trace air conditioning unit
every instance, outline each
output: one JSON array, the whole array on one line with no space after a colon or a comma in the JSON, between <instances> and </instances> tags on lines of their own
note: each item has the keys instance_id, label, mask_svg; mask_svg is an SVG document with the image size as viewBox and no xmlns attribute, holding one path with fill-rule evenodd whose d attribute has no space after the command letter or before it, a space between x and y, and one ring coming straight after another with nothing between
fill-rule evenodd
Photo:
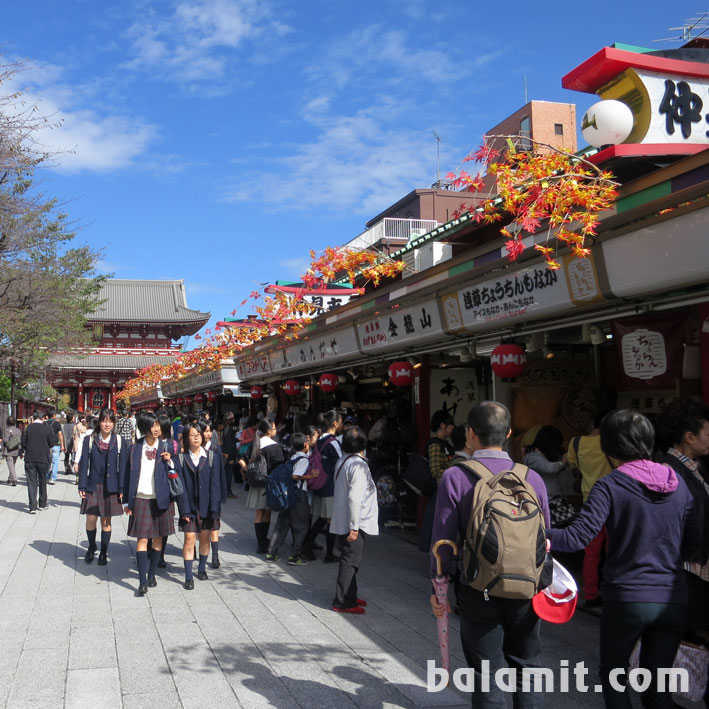
<instances>
[{"instance_id":1,"label":"air conditioning unit","mask_svg":"<svg viewBox=\"0 0 709 709\"><path fill-rule=\"evenodd\" d=\"M437 242L431 242L414 251L414 268L417 273L430 268L451 258L452 256L452 245Z\"/></svg>"}]
</instances>

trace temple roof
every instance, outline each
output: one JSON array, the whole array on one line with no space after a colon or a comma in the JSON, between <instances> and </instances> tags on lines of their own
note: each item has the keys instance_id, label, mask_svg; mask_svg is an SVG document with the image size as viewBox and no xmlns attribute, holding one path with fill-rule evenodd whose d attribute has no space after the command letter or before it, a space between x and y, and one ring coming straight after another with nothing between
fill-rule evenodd
<instances>
[{"instance_id":1,"label":"temple roof","mask_svg":"<svg viewBox=\"0 0 709 709\"><path fill-rule=\"evenodd\" d=\"M146 367L152 364L169 364L174 361L174 356L146 355L109 355L91 354L85 355L72 353L53 355L49 361L50 367L57 369L106 370L118 370L130 372Z\"/></svg>"},{"instance_id":2,"label":"temple roof","mask_svg":"<svg viewBox=\"0 0 709 709\"><path fill-rule=\"evenodd\" d=\"M184 334L193 334L209 320L210 314L187 308L184 280L154 280L106 279L103 284L98 299L104 302L92 313L87 316L88 322L172 323L199 324L198 328Z\"/></svg>"}]
</instances>

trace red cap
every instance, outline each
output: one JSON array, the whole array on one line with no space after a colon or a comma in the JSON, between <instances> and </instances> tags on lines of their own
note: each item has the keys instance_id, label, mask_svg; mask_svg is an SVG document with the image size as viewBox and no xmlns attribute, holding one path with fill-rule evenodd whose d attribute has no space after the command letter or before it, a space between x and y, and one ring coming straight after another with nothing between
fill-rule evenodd
<instances>
[{"instance_id":1,"label":"red cap","mask_svg":"<svg viewBox=\"0 0 709 709\"><path fill-rule=\"evenodd\" d=\"M578 595L576 582L568 571L554 559L553 564L553 580L550 586L537 593L532 600L533 607L537 615L544 620L554 623L564 623L571 619L575 610Z\"/></svg>"}]
</instances>

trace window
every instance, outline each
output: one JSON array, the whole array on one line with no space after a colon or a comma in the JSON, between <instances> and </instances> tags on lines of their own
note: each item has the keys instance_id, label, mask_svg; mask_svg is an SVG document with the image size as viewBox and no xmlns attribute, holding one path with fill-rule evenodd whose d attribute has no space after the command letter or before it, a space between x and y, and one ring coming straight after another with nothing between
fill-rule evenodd
<instances>
[{"instance_id":1,"label":"window","mask_svg":"<svg viewBox=\"0 0 709 709\"><path fill-rule=\"evenodd\" d=\"M563 124L558 123L554 123L554 131L555 135L559 136L563 136L564 133L563 128Z\"/></svg>"},{"instance_id":2,"label":"window","mask_svg":"<svg viewBox=\"0 0 709 709\"><path fill-rule=\"evenodd\" d=\"M520 149L527 151L532 149L532 144L529 139L531 136L531 122L529 116L524 116L520 122L520 129L519 134L522 139L520 142Z\"/></svg>"}]
</instances>

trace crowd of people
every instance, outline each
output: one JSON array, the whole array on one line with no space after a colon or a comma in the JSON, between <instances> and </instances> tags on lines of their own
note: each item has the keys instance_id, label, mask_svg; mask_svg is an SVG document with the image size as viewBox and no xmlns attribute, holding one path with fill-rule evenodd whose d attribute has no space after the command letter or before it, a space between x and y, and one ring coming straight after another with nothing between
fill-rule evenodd
<instances>
[{"instance_id":1,"label":"crowd of people","mask_svg":"<svg viewBox=\"0 0 709 709\"><path fill-rule=\"evenodd\" d=\"M427 479L417 483L429 500L421 526L421 548L427 552L440 540L456 542L461 553L443 552L443 568L454 582L456 611L460 614L462 644L468 666L479 672L484 659L494 669L510 666L522 669L540 666L540 621L528 592L506 595L504 573L497 591L476 587L476 576L486 562L479 554L501 554L502 539L486 537L476 550L470 540L481 490L512 474L536 509L548 553L585 551L582 573L584 608L601 608L600 673L606 707L629 707L629 697L607 681L614 669L627 667L638 640L642 668L671 667L682 639L709 644L709 407L685 398L671 403L653 422L637 412L622 410L597 415L591 431L566 441L560 429L546 423L524 433L520 455L510 455L511 413L500 403L487 401L473 406L464 424L457 426L448 412L434 412L424 458ZM65 469L75 475L88 542L85 561L107 565L113 517L128 514L128 535L135 538L140 596L157 584L157 569L165 566L165 545L176 524L183 534L184 588L194 589L194 577L205 581L210 550L212 568L218 568L222 505L242 487L247 490L246 507L254 510L255 552L274 565L291 535L287 564L302 567L323 551L323 563L338 563L332 610L352 614L365 614L366 602L357 595L357 578L367 537L379 534L381 503L389 488L381 483L390 477L403 488L409 475L399 457L401 438L389 417L379 424L376 437L336 410L324 412L317 425L289 431L266 416L250 417L229 412L217 423L206 413L188 414L166 409L133 416L105 409L97 414L59 420L54 411L37 412L22 432L11 417L1 431L10 485L16 485L15 460L24 457L30 513L47 508L47 484L53 484L61 452L65 453ZM672 700L653 685L642 695L645 706L672 706ZM500 698L493 689L473 696L475 706L499 706ZM515 706L541 706L538 694L519 691ZM440 617L448 608L431 595L432 612ZM534 541L541 582L544 553ZM273 495L280 491L288 498L274 506ZM271 530L271 512L279 515ZM432 555L431 576L438 571Z\"/></svg>"}]
</instances>

